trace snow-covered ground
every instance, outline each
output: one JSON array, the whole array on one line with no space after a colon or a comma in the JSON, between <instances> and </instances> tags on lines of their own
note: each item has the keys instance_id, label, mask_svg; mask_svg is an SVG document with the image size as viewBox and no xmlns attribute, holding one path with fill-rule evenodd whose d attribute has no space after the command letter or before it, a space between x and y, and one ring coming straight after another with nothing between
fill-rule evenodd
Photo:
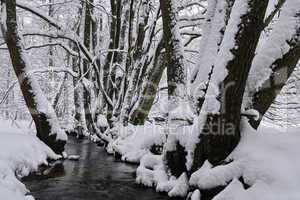
<instances>
[{"instance_id":1,"label":"snow-covered ground","mask_svg":"<svg viewBox=\"0 0 300 200\"><path fill-rule=\"evenodd\" d=\"M20 182L19 179L27 175L31 172L37 170L39 165L43 164L47 164L47 158L56 159L60 158L54 152L43 143L34 136L31 131L25 128L29 124L22 123L18 123L19 128L12 126L11 122L5 121L0 121L0 189L0 200L30 200L35 199L31 196L27 195L28 191L25 186L25 185Z\"/></svg>"},{"instance_id":2,"label":"snow-covered ground","mask_svg":"<svg viewBox=\"0 0 300 200\"><path fill-rule=\"evenodd\" d=\"M230 184L227 188L217 196L213 200L237 200L241 199L250 200L296 200L300 199L300 193L299 189L300 181L300 161L298 157L300 150L300 139L299 128L294 128L284 129L279 128L262 126L257 132L249 127L244 127L244 134L240 143L233 153L228 158L228 160L234 160L230 164L213 168L208 167L201 169L194 174L193 180L189 182L201 189L208 189L217 186ZM246 184L251 187L245 190L242 184L238 179L242 176Z\"/></svg>"},{"instance_id":3,"label":"snow-covered ground","mask_svg":"<svg viewBox=\"0 0 300 200\"><path fill-rule=\"evenodd\" d=\"M107 147L107 151L112 154L116 152L121 155L121 159L124 161L134 163L139 163L142 157L150 152L151 147L154 145L161 146L165 143L166 139L166 135L164 127L160 126L154 126L148 123L143 126L134 126L130 125L127 127L119 126L110 131L115 135L115 139L110 142Z\"/></svg>"},{"instance_id":4,"label":"snow-covered ground","mask_svg":"<svg viewBox=\"0 0 300 200\"><path fill-rule=\"evenodd\" d=\"M191 185L199 189L209 189L218 186L230 185L217 196L213 200L238 200L242 199L253 200L300 200L300 161L298 157L300 150L300 139L299 128L284 128L268 124L270 125L262 125L257 132L244 124L243 131L243 136L241 142L232 154L228 157L228 161L233 159L233 162L223 166L212 167L210 163L206 162L204 166L193 174L189 180L185 173L177 179L169 176L164 169L163 160L163 156L159 155L153 155L150 151L151 145L163 142L163 128L149 125L145 127L130 127L120 132L122 136L110 144L109 148L110 152L116 150L122 154L122 159L127 161L140 162L140 165L137 170L137 182L146 186L155 187L157 191L162 191L166 192L171 196L186 196ZM199 190L195 190L194 194L191 194L195 200L199 200L201 195ZM246 190L238 178L243 177L244 182L251 187Z\"/></svg>"}]
</instances>

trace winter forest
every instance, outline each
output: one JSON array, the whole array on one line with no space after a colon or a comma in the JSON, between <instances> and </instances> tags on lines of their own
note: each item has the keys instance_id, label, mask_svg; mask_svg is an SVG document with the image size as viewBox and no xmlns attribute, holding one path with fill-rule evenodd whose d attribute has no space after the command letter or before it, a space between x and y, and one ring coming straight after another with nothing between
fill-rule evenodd
<instances>
[{"instance_id":1,"label":"winter forest","mask_svg":"<svg viewBox=\"0 0 300 200\"><path fill-rule=\"evenodd\" d=\"M300 200L300 194L300 71L300 0L0 0L0 200L160 200Z\"/></svg>"}]
</instances>

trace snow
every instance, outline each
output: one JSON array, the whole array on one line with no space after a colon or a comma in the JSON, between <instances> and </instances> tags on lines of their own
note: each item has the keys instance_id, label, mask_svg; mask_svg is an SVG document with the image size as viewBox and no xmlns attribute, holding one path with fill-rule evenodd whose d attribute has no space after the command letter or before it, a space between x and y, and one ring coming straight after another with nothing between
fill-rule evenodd
<instances>
[{"instance_id":1,"label":"snow","mask_svg":"<svg viewBox=\"0 0 300 200\"><path fill-rule=\"evenodd\" d=\"M192 174L190 180L189 179L189 184L192 186L197 186L198 182L203 174L207 173L209 170L210 169L213 167L212 164L211 164L207 161L205 161L201 168Z\"/></svg>"},{"instance_id":2,"label":"snow","mask_svg":"<svg viewBox=\"0 0 300 200\"><path fill-rule=\"evenodd\" d=\"M174 186L168 193L169 196L172 197L185 197L187 195L189 187L188 182L188 178L186 174L187 173L183 173L175 182Z\"/></svg>"},{"instance_id":3,"label":"snow","mask_svg":"<svg viewBox=\"0 0 300 200\"><path fill-rule=\"evenodd\" d=\"M97 127L108 127L109 125L105 116L100 114L100 115L97 116Z\"/></svg>"},{"instance_id":4,"label":"snow","mask_svg":"<svg viewBox=\"0 0 300 200\"><path fill-rule=\"evenodd\" d=\"M205 17L205 22L203 26L202 27L202 36L199 47L200 50L205 49L208 44L208 39L210 38L211 34L212 24L211 22L214 17L216 8L217 1L216 0L208 2L208 5ZM193 79L196 78L200 68L199 66L196 66L191 75ZM200 51L199 59L202 60L202 58L206 51Z\"/></svg>"},{"instance_id":5,"label":"snow","mask_svg":"<svg viewBox=\"0 0 300 200\"><path fill-rule=\"evenodd\" d=\"M189 188L188 179L187 175L184 173L177 179L174 177L168 177L163 164L163 160L162 156L154 155L150 153L146 155L141 159L140 165L137 169L136 176L137 174L136 181L137 183L142 184L145 186L150 187L156 187L156 191L159 192L167 192L170 197L179 197L177 196L185 197L187 194Z\"/></svg>"},{"instance_id":6,"label":"snow","mask_svg":"<svg viewBox=\"0 0 300 200\"><path fill-rule=\"evenodd\" d=\"M194 92L194 96L197 98L201 98L206 94L202 91L207 88L206 84L208 83L209 79L209 74L212 70L213 66L214 66L219 49L219 45L222 41L223 37L222 30L226 25L226 17L228 10L229 5L227 1L217 1L219 2L212 1L209 5L206 22L204 29L204 35L201 41L200 46L200 52L202 52L199 59L199 63L194 72L192 76L196 76L196 72L198 75L193 85L196 89ZM202 50L205 49L205 51Z\"/></svg>"},{"instance_id":7,"label":"snow","mask_svg":"<svg viewBox=\"0 0 300 200\"><path fill-rule=\"evenodd\" d=\"M238 146L226 160L227 164L217 166L213 167L207 160L200 169L193 173L189 179L183 174L177 179L166 172L163 155L155 155L148 151L139 155L140 164L137 170L137 175L136 182L149 187L153 187L159 192L167 192L169 196L183 196L187 195L188 188L202 189L209 189L220 186L228 186L214 199L221 200L237 200L241 199L252 200L298 200L300 196L298 188L300 184L300 162L297 158L300 151L300 141L299 128L295 127L283 128L279 126L267 125L262 124L258 130L253 129L248 124L246 116L242 123L242 138ZM137 139L130 134L130 140L123 139L123 147L129 140L132 145ZM250 188L245 189L243 185L239 180L241 177ZM182 139L178 140L188 147L187 143L191 138L184 140ZM196 192L193 197L199 200L200 193ZM174 134L172 139L176 140L178 135ZM186 131L196 127L188 126ZM184 133L182 138L189 138ZM165 148L173 148L166 145Z\"/></svg>"},{"instance_id":8,"label":"snow","mask_svg":"<svg viewBox=\"0 0 300 200\"><path fill-rule=\"evenodd\" d=\"M6 15L7 17L6 10L6 4L1 4L0 9L1 16L0 14L1 18L0 17L1 21L1 29L3 29L5 30L1 30L3 31L1 32L6 31L7 27L6 26Z\"/></svg>"},{"instance_id":9,"label":"snow","mask_svg":"<svg viewBox=\"0 0 300 200\"><path fill-rule=\"evenodd\" d=\"M50 134L54 134L56 135L56 139L59 140L65 141L67 140L67 136L66 134L61 128L55 112L52 106L48 101L46 97L41 89L38 82L35 78L31 72L30 68L31 64L28 59L28 56L26 51L24 51L24 44L22 40L22 38L21 38L16 42L17 48L21 49L20 50L20 54L24 63L25 67L21 72L23 77L23 75L27 78L32 90L30 91L36 104L36 108L29 108L30 112L33 113L35 112L40 114L41 113L45 114L45 116L51 128L51 130Z\"/></svg>"},{"instance_id":10,"label":"snow","mask_svg":"<svg viewBox=\"0 0 300 200\"><path fill-rule=\"evenodd\" d=\"M76 161L80 159L80 156L78 155L69 155L68 158L70 160Z\"/></svg>"},{"instance_id":11,"label":"snow","mask_svg":"<svg viewBox=\"0 0 300 200\"><path fill-rule=\"evenodd\" d=\"M141 160L140 166L137 169L136 176L136 182L145 186L150 187L155 187L157 192L167 192L169 197L185 197L187 194L189 189L188 178L185 172L177 179L174 177L168 177L163 164L163 160L162 156L154 155L150 153L144 156Z\"/></svg>"},{"instance_id":12,"label":"snow","mask_svg":"<svg viewBox=\"0 0 300 200\"><path fill-rule=\"evenodd\" d=\"M8 121L0 121L0 138L1 136L0 145L0 199L19 200L32 200L33 197L25 195L29 192L24 185L19 180L20 178L28 175L29 173L37 170L39 165L43 164L47 164L47 158L55 159L59 159L61 156L56 155L52 150L39 140L33 135L28 134L25 128L21 129L11 127Z\"/></svg>"},{"instance_id":13,"label":"snow","mask_svg":"<svg viewBox=\"0 0 300 200\"><path fill-rule=\"evenodd\" d=\"M287 0L281 10L278 20L271 25L272 31L268 37L261 38L258 47L255 58L254 58L248 81L250 91L255 91L259 89L262 85L269 77L272 72L271 68L273 63L283 55L288 52L291 47L288 43L297 33L297 30L299 30L299 17L295 14L300 12L300 0Z\"/></svg>"},{"instance_id":14,"label":"snow","mask_svg":"<svg viewBox=\"0 0 300 200\"><path fill-rule=\"evenodd\" d=\"M167 177L165 173L161 174L159 172L159 167L156 166L162 166L162 156L154 155L150 153L147 154L142 157L140 164L141 165L137 168L136 175L136 182L140 184L142 184L149 187L153 187L159 180L164 179L162 180L167 180ZM153 169L156 167L156 170ZM165 172L163 171L162 171L160 172ZM159 176L156 175L159 174Z\"/></svg>"},{"instance_id":15,"label":"snow","mask_svg":"<svg viewBox=\"0 0 300 200\"><path fill-rule=\"evenodd\" d=\"M246 111L242 112L242 114L250 116L255 120L257 120L255 121L259 120L260 116L260 114L257 110L253 109L247 109L249 110L244 110Z\"/></svg>"},{"instance_id":16,"label":"snow","mask_svg":"<svg viewBox=\"0 0 300 200\"><path fill-rule=\"evenodd\" d=\"M179 101L177 106L176 107L170 106L169 117L172 121L180 121L184 120L192 122L194 117L194 115L189 101Z\"/></svg>"},{"instance_id":17,"label":"snow","mask_svg":"<svg viewBox=\"0 0 300 200\"><path fill-rule=\"evenodd\" d=\"M201 194L199 190L198 189L194 191L191 196L191 200L201 200Z\"/></svg>"},{"instance_id":18,"label":"snow","mask_svg":"<svg viewBox=\"0 0 300 200\"><path fill-rule=\"evenodd\" d=\"M246 0L238 0L234 3L228 24L226 28L224 36L216 61L213 74L211 80L207 93L208 100L205 100L203 109L207 112L212 113L218 113L220 109L220 104L216 97L219 95L219 85L226 77L228 73L226 67L228 62L233 59L233 55L230 51L235 48L235 37L238 32L242 16L247 13L249 6L249 2Z\"/></svg>"},{"instance_id":19,"label":"snow","mask_svg":"<svg viewBox=\"0 0 300 200\"><path fill-rule=\"evenodd\" d=\"M219 186L224 186L230 184L214 199L231 200L245 199L258 200L264 200L268 199L277 200L286 200L284 199L294 200L299 199L300 195L298 188L300 184L300 162L297 158L300 150L299 142L300 143L299 129L288 129L288 133L283 129L261 126L258 131L253 130L244 119L243 125L244 127L243 136L239 145L227 159L230 163L226 165L217 166L213 168L205 167L205 170L200 170L191 175L195 179L190 179L190 183L197 183L197 187L201 189L207 189ZM252 186L248 189L244 189L243 185L237 180L242 176L246 184Z\"/></svg>"},{"instance_id":20,"label":"snow","mask_svg":"<svg viewBox=\"0 0 300 200\"><path fill-rule=\"evenodd\" d=\"M107 130L113 134L114 139L109 143L107 149L110 154L116 152L122 155L122 160L128 162L139 163L141 158L145 155L150 152L152 145L163 145L166 140L166 136L164 127L150 124L147 124L143 126L134 126L130 125L126 127L120 125L112 130Z\"/></svg>"}]
</instances>

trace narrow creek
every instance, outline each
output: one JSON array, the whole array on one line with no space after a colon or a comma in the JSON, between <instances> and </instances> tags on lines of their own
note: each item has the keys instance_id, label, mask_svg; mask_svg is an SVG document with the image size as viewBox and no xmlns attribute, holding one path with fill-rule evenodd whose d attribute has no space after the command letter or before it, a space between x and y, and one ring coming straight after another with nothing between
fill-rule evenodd
<instances>
[{"instance_id":1,"label":"narrow creek","mask_svg":"<svg viewBox=\"0 0 300 200\"><path fill-rule=\"evenodd\" d=\"M153 189L141 187L135 183L135 172L136 166L115 161L114 157L108 155L102 147L99 147L94 143L87 140L78 140L72 137L71 136L66 147L67 153L71 155L72 154L80 155L79 161L66 160L56 164L54 168L45 176L30 176L22 180L31 192L30 194L34 196L36 200L165 200L169 199L166 194L162 194L156 193Z\"/></svg>"}]
</instances>

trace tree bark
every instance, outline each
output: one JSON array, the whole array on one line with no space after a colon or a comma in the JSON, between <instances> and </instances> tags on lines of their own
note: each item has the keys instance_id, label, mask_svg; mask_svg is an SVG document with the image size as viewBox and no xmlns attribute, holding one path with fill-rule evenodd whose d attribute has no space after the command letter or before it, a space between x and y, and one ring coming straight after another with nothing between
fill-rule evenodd
<instances>
[{"instance_id":1,"label":"tree bark","mask_svg":"<svg viewBox=\"0 0 300 200\"><path fill-rule=\"evenodd\" d=\"M214 165L220 164L232 151L240 141L240 131L241 109L242 102L248 76L255 53L256 48L262 31L265 13L268 5L268 0L244 0L248 7L246 12L241 15L241 21L237 26L238 30L235 36L235 45L231 48L224 51L230 51L232 55L232 59L225 66L228 72L224 80L218 84L219 92L217 99L220 105L220 107L217 113L208 113L202 130L200 136L200 141L196 146L194 153L194 157L192 171L194 171L201 167L205 160L207 160ZM233 6L233 7L230 17L234 16L234 14L240 12L238 6ZM228 23L236 23L234 19L230 19ZM226 34L230 36L230 30L225 32L225 38ZM209 104L209 99L205 99ZM236 0L234 4L238 4Z\"/></svg>"},{"instance_id":2,"label":"tree bark","mask_svg":"<svg viewBox=\"0 0 300 200\"><path fill-rule=\"evenodd\" d=\"M133 50L132 61L132 72L129 77L129 81L128 87L126 91L124 99L124 104L121 113L121 119L125 127L128 123L129 119L129 115L132 108L132 101L134 94L138 81L139 74L142 67L142 57L145 49L144 48L145 37L146 33L145 29L148 22L150 9L149 8L149 0L143 0L140 8L141 10L141 18L140 22L138 26L137 38L135 46Z\"/></svg>"},{"instance_id":3,"label":"tree bark","mask_svg":"<svg viewBox=\"0 0 300 200\"><path fill-rule=\"evenodd\" d=\"M91 91L92 89L83 84L84 85L83 90L84 109L85 113L86 125L90 134L96 134L96 130L94 118L91 108ZM85 4L85 11L84 32L84 43L85 47L89 50L91 50L91 43L92 23L92 5L91 5L94 1L90 0L90 2ZM83 63L83 70L84 78L86 78L86 80L91 80L91 72L90 68L92 67L90 63L86 60L84 58Z\"/></svg>"},{"instance_id":4,"label":"tree bark","mask_svg":"<svg viewBox=\"0 0 300 200\"><path fill-rule=\"evenodd\" d=\"M166 66L165 63L165 56L162 52L163 47L164 45L162 41L162 39L159 43L154 56L153 66L149 71L148 73L149 75L145 81L143 88L142 86L142 91L135 110L133 112L130 117L130 122L135 125L143 125L145 122L147 118L156 96L158 87L164 71Z\"/></svg>"},{"instance_id":5,"label":"tree bark","mask_svg":"<svg viewBox=\"0 0 300 200\"><path fill-rule=\"evenodd\" d=\"M160 0L160 4L162 16L163 26L163 35L165 51L165 55L167 71L168 97L168 124L169 130L168 137L167 141L165 145L166 148L164 156L167 168L173 176L179 177L182 172L186 171L185 162L186 161L185 154L182 150L184 150L177 140L175 136L171 132L172 128L176 128L178 125L178 123L174 123L172 111L180 107L182 108L182 112L177 114L185 115L186 108L183 108L184 103L188 105L188 99L186 89L187 89L186 84L187 83L186 76L186 70L184 64L184 51L179 30L178 19L178 9L176 6L175 0Z\"/></svg>"},{"instance_id":6,"label":"tree bark","mask_svg":"<svg viewBox=\"0 0 300 200\"><path fill-rule=\"evenodd\" d=\"M179 36L180 36L179 32L178 21L178 11L176 7L176 3L173 2L173 0L160 0L161 11L163 20L163 25L164 43L166 51L166 59L168 82L168 93L170 101L177 101L176 98L183 98L182 93L184 93L184 90L186 82L186 73L184 68L183 47L180 40ZM177 88L181 86L183 88Z\"/></svg>"},{"instance_id":7,"label":"tree bark","mask_svg":"<svg viewBox=\"0 0 300 200\"><path fill-rule=\"evenodd\" d=\"M1 24L2 31L5 36L5 40L8 47L14 70L19 82L24 99L32 117L36 127L37 133L38 138L42 140L45 143L57 153L61 153L64 151L64 147L66 143L67 137L64 131L61 129L53 108L49 103L43 93L37 82L32 75L30 75L28 68L27 56L25 52L23 47L22 40L18 32L17 24L16 9L16 0L1 0L2 6L6 7L6 28L5 24Z\"/></svg>"},{"instance_id":8,"label":"tree bark","mask_svg":"<svg viewBox=\"0 0 300 200\"><path fill-rule=\"evenodd\" d=\"M259 112L259 119L249 118L249 122L253 128L257 129L261 122L263 117L271 105L279 94L296 67L298 62L300 58L300 29L298 29L298 35L291 41L292 48L280 58L275 61L272 65L272 73L270 77L264 82L261 88L253 94L252 99L252 103L253 103L251 108Z\"/></svg>"}]
</instances>

